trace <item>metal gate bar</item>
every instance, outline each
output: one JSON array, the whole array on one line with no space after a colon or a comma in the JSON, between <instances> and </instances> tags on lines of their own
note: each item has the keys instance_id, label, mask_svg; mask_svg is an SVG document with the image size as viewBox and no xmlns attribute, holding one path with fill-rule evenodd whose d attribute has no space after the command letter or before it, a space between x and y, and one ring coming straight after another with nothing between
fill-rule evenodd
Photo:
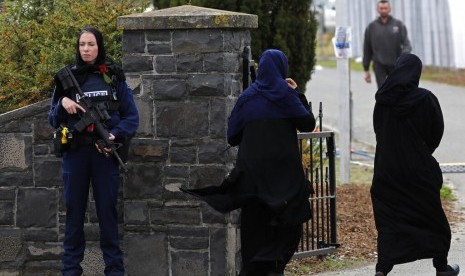
<instances>
[{"instance_id":1,"label":"metal gate bar","mask_svg":"<svg viewBox=\"0 0 465 276\"><path fill-rule=\"evenodd\" d=\"M303 224L303 234L298 249L292 258L300 258L310 256L329 254L335 251L338 246L337 239L336 208L336 188L335 165L335 141L334 132L315 132L311 133L298 133L299 144L306 175L310 188L313 192L309 199L313 218Z\"/></svg>"}]
</instances>

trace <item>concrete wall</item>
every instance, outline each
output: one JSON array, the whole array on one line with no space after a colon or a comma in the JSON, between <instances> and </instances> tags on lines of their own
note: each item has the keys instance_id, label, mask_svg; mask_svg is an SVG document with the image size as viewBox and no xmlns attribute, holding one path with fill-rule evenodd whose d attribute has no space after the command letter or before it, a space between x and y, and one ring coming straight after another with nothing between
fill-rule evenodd
<instances>
[{"instance_id":1,"label":"concrete wall","mask_svg":"<svg viewBox=\"0 0 465 276\"><path fill-rule=\"evenodd\" d=\"M239 232L237 223L238 211L223 215L178 190L179 186L196 187L219 184L232 164L236 152L227 149L226 130L227 117L241 90L241 54L244 46L250 46L250 28L257 28L257 16L209 9L188 5L118 18L118 24L123 30L123 68L134 93L141 117L141 124L130 150L129 172L122 177L119 205L122 241L127 275L236 275L240 264ZM65 214L61 174L61 159L55 157L51 150L51 128L47 121L49 100L0 115L0 275L59 275ZM102 257L98 247L99 233L94 204L91 198L84 228L88 245L83 263L84 275L103 275Z\"/></svg>"}]
</instances>

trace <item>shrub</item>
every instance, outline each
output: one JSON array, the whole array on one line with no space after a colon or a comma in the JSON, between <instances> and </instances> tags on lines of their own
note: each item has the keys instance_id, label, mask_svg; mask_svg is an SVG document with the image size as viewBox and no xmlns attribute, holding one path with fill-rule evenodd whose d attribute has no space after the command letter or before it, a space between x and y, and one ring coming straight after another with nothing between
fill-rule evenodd
<instances>
[{"instance_id":1,"label":"shrub","mask_svg":"<svg viewBox=\"0 0 465 276\"><path fill-rule=\"evenodd\" d=\"M140 3L133 1L119 0L28 0L8 0L3 3L3 11L0 15L0 109L1 113L51 97L54 74L65 65L74 63L74 55L77 35L82 27L90 25L97 27L103 32L108 56L119 64L121 59L121 43L122 31L116 27L116 18L119 16L142 11Z\"/></svg>"}]
</instances>

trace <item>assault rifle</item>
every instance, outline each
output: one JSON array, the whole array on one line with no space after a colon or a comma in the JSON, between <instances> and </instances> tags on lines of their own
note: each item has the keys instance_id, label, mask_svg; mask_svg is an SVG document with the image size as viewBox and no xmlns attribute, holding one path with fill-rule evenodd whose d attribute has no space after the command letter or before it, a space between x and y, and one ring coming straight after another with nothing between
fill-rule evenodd
<instances>
[{"instance_id":1,"label":"assault rifle","mask_svg":"<svg viewBox=\"0 0 465 276\"><path fill-rule=\"evenodd\" d=\"M86 112L83 113L80 120L75 124L74 128L79 132L84 131L89 125L94 124L94 130L97 134L99 138L96 142L98 149L107 157L113 155L117 160L122 169L127 173L127 165L122 160L117 151L117 144L113 143L109 138L109 133L106 129L104 123L110 120L111 116L108 114L106 105L103 103L96 104L91 101L90 97L84 94L72 72L68 66L58 72L57 76L61 83L64 90L71 89L75 89L79 95L79 104ZM108 151L104 149L110 149Z\"/></svg>"}]
</instances>

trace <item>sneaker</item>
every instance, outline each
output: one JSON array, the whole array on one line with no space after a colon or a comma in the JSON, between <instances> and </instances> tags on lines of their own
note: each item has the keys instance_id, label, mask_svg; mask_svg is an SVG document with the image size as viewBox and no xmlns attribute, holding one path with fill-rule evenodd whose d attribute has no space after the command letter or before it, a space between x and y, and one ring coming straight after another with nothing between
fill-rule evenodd
<instances>
[{"instance_id":1,"label":"sneaker","mask_svg":"<svg viewBox=\"0 0 465 276\"><path fill-rule=\"evenodd\" d=\"M446 271L441 272L437 271L436 274L436 276L455 276L459 274L460 270L459 266L456 264L452 264L454 265L448 265L448 267Z\"/></svg>"},{"instance_id":2,"label":"sneaker","mask_svg":"<svg viewBox=\"0 0 465 276\"><path fill-rule=\"evenodd\" d=\"M374 275L377 276L384 276L386 275L382 272L378 272Z\"/></svg>"}]
</instances>

